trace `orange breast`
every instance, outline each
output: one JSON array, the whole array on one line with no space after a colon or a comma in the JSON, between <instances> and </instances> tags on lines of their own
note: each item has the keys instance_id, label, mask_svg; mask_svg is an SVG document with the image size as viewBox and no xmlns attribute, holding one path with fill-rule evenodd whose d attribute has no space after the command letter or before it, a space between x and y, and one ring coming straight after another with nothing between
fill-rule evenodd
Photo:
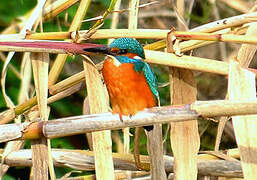
<instances>
[{"instance_id":1,"label":"orange breast","mask_svg":"<svg viewBox=\"0 0 257 180\"><path fill-rule=\"evenodd\" d=\"M151 91L143 74L134 70L134 65L130 63L117 64L113 63L113 59L109 58L105 60L102 73L103 73L104 80L110 97L113 113L117 113L125 115L133 115L139 111L145 109L143 108L148 108L152 107L156 105L156 101Z\"/></svg>"}]
</instances>

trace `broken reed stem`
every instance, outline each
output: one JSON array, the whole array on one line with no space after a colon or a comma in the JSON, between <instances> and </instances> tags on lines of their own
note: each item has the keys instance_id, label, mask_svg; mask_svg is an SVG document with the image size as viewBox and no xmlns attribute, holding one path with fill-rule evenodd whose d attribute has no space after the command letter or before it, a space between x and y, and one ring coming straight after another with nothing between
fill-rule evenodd
<instances>
[{"instance_id":1,"label":"broken reed stem","mask_svg":"<svg viewBox=\"0 0 257 180\"><path fill-rule=\"evenodd\" d=\"M52 149L52 154L55 166L62 167L68 167L79 170L93 171L95 166L94 165L94 154L92 151L80 150L55 149L54 149ZM217 158L216 155L212 157L216 159L209 160L211 159L203 159L199 154L198 166L198 171L200 175L222 176L229 177L242 177L242 170L239 161L222 160ZM27 149L12 152L7 156L4 163L12 167L17 166L31 166L31 150ZM114 164L116 169L134 171L139 170L135 166L133 155L129 154L112 153L113 161L114 159ZM173 157L164 155L166 156L163 156L165 164L165 171L168 173L173 171L174 164ZM140 155L141 162L149 169L150 165L149 157L144 155Z\"/></svg>"},{"instance_id":2,"label":"broken reed stem","mask_svg":"<svg viewBox=\"0 0 257 180\"><path fill-rule=\"evenodd\" d=\"M180 106L173 106L155 107L141 111L131 118L127 116L123 116L123 122L121 122L118 115L113 115L110 113L106 113L90 115L75 116L71 117L58 119L45 122L25 123L18 124L20 123L0 125L0 142L4 142L21 138L24 139L34 139L43 135L49 138L53 138L73 135L96 131L121 129L127 127L137 127L161 123L166 123L192 120L201 117L209 117L224 116L257 114L257 100L247 101L235 101L217 100L215 101L203 101L199 102L197 101L189 106L190 105Z\"/></svg>"},{"instance_id":3,"label":"broken reed stem","mask_svg":"<svg viewBox=\"0 0 257 180\"><path fill-rule=\"evenodd\" d=\"M177 39L186 40L203 40L207 41L226 42L243 43L252 44L256 44L257 42L257 37L255 36L244 35L226 34L215 34L207 33L189 32L182 32L177 31L173 33L175 34L174 35Z\"/></svg>"}]
</instances>

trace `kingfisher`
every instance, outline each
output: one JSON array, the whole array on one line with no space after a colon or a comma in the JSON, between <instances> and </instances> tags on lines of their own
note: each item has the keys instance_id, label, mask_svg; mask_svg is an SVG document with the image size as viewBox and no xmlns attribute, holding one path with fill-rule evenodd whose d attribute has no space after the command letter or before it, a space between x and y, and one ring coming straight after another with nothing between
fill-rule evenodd
<instances>
[{"instance_id":1,"label":"kingfisher","mask_svg":"<svg viewBox=\"0 0 257 180\"><path fill-rule=\"evenodd\" d=\"M103 53L107 55L104 61L102 72L103 78L107 88L110 99L113 114L118 113L122 121L122 115L131 116L135 115L139 111L156 106L159 104L159 94L157 88L157 82L156 77L153 72L149 64L144 61L145 57L144 49L138 41L134 39L130 38L120 38L115 40L108 46L104 47L88 48L84 49L85 51L99 53ZM152 130L154 126L143 126L148 131Z\"/></svg>"}]
</instances>

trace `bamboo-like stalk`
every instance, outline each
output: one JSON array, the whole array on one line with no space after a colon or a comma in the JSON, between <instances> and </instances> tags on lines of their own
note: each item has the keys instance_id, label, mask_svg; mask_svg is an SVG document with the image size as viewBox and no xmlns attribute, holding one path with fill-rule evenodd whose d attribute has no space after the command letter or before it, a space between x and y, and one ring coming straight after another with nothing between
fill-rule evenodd
<instances>
[{"instance_id":1,"label":"bamboo-like stalk","mask_svg":"<svg viewBox=\"0 0 257 180\"><path fill-rule=\"evenodd\" d=\"M254 22L255 22L257 17L257 13L255 12L252 13L244 14L227 18L226 18L219 20L206 24L197 27L190 30L192 32L212 32L219 31L219 30L228 28L240 26L240 25L249 23Z\"/></svg>"},{"instance_id":2,"label":"bamboo-like stalk","mask_svg":"<svg viewBox=\"0 0 257 180\"><path fill-rule=\"evenodd\" d=\"M186 121L198 118L199 117L207 117L243 115L257 114L257 100L245 101L239 101L217 100L216 101L200 102L197 101L190 106L188 105L177 107L179 106L173 106L155 107L141 111L131 118L126 116L123 117L124 122L120 122L119 116L108 113L89 115L76 116L48 121L43 123L36 122L31 124L27 122L19 124L19 123L0 125L0 142L5 142L21 138L24 139L36 139L43 135L49 138L53 138L73 135L78 134L109 129L111 130L120 129L126 127L130 127L145 126L153 124Z\"/></svg>"},{"instance_id":3,"label":"bamboo-like stalk","mask_svg":"<svg viewBox=\"0 0 257 180\"><path fill-rule=\"evenodd\" d=\"M94 64L92 64L90 59L86 56L82 56L85 61L83 61L85 77L87 89L88 98L90 111L90 114L100 113L104 112L108 112L108 108L109 106L108 101L107 94L105 94L104 87L99 73ZM114 179L114 171L113 162L111 154L112 152L112 148L111 131L101 131L92 133L93 148L95 155L95 162L96 176L98 180L105 179L107 176L109 180Z\"/></svg>"},{"instance_id":4,"label":"bamboo-like stalk","mask_svg":"<svg viewBox=\"0 0 257 180\"><path fill-rule=\"evenodd\" d=\"M94 170L94 156L93 152L84 150L78 150L56 149L52 149L52 152L55 166L64 167L62 166L69 167L74 169L83 170ZM211 159L204 159L199 155L198 166L200 176L201 175L206 175L232 177L242 177L242 172L240 162L235 161L223 160L218 159L218 158L210 160ZM31 166L31 150L28 149L24 150L15 151L9 154L6 158L5 163L11 166ZM114 161L115 169L134 171L137 171L134 160L133 156L129 154L124 154L112 153ZM168 156L164 156L165 166L165 172L173 172L173 165L174 167L173 157ZM150 162L149 157L144 155L140 155L141 161L149 168Z\"/></svg>"},{"instance_id":5,"label":"bamboo-like stalk","mask_svg":"<svg viewBox=\"0 0 257 180\"><path fill-rule=\"evenodd\" d=\"M205 72L209 72L222 75L226 75L228 74L229 64L225 62L219 61L214 61L209 59L183 55L184 56L179 57L175 55L170 53L166 53L148 50L145 50L146 60L147 62L157 64L182 68L200 71Z\"/></svg>"},{"instance_id":6,"label":"bamboo-like stalk","mask_svg":"<svg viewBox=\"0 0 257 180\"><path fill-rule=\"evenodd\" d=\"M179 180L190 180L188 179L197 180L197 156L200 146L200 139L198 129L198 123L197 119L191 121L177 122L170 122L170 142L171 146L174 156L174 179ZM195 102L197 93L196 85L193 73L191 70L172 67L169 74L170 90L170 101L172 105L185 104ZM180 1L177 1L177 6L182 9L178 9L178 24L181 29L179 30L187 30L183 22L184 19L179 18L183 18L184 12L184 0ZM176 35L171 31L167 36L167 52L174 52L174 48L176 45L176 43L173 44L172 37Z\"/></svg>"},{"instance_id":7,"label":"bamboo-like stalk","mask_svg":"<svg viewBox=\"0 0 257 180\"><path fill-rule=\"evenodd\" d=\"M68 88L66 87L70 87L84 81L85 77L84 79L84 71L82 71L78 73L62 81L61 81L54 85L49 87L49 91L51 95L57 94L58 93L66 89Z\"/></svg>"},{"instance_id":8,"label":"bamboo-like stalk","mask_svg":"<svg viewBox=\"0 0 257 180\"><path fill-rule=\"evenodd\" d=\"M174 36L179 39L184 40L203 40L208 41L225 42L244 43L251 44L255 44L257 43L257 39L256 36L246 35L225 34L215 34L207 33L189 32L182 32L176 31L175 33L174 31Z\"/></svg>"},{"instance_id":9,"label":"bamboo-like stalk","mask_svg":"<svg viewBox=\"0 0 257 180\"><path fill-rule=\"evenodd\" d=\"M31 56L34 77L35 89L36 89L38 105L40 117L41 121L47 121L48 119L47 101L48 91L48 84L47 86L48 78L49 56L49 54L45 53L32 53ZM41 139L33 140L31 143L32 156L32 160L33 166L32 167L33 179L36 179L43 180L48 178L48 164L52 162L49 161L48 155L49 156L47 139L44 137L39 138Z\"/></svg>"},{"instance_id":10,"label":"bamboo-like stalk","mask_svg":"<svg viewBox=\"0 0 257 180\"><path fill-rule=\"evenodd\" d=\"M103 39L114 38L127 37L155 39L163 39L169 31L170 30L150 29L138 29L134 30L124 29L99 29L89 38L94 39ZM25 39L44 40L56 40L72 38L71 37L72 32L48 32L46 33L38 33L28 34ZM80 30L78 35L81 36L89 31L87 30ZM8 37L7 35L2 36L1 34L0 39L5 39L5 41ZM13 35L9 38L13 39Z\"/></svg>"},{"instance_id":11,"label":"bamboo-like stalk","mask_svg":"<svg viewBox=\"0 0 257 180\"><path fill-rule=\"evenodd\" d=\"M256 134L257 123L255 120L257 116L255 115L247 116L233 116L232 119L234 129L238 147L240 154L240 158L242 162L242 166L243 172L245 179L255 179L257 172L257 160L254 155L257 147L257 132ZM229 77L228 91L229 95L229 99L233 100L256 99L255 75L249 71L243 70L239 67L238 63L231 62Z\"/></svg>"}]
</instances>

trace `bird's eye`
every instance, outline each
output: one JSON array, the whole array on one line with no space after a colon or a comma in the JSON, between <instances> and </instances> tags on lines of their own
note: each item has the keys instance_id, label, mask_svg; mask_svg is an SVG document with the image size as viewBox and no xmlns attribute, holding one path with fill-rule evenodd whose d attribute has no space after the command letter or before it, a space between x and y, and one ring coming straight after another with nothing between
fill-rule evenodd
<instances>
[{"instance_id":1,"label":"bird's eye","mask_svg":"<svg viewBox=\"0 0 257 180\"><path fill-rule=\"evenodd\" d=\"M126 54L127 53L127 49L119 49L118 55L119 54Z\"/></svg>"},{"instance_id":2,"label":"bird's eye","mask_svg":"<svg viewBox=\"0 0 257 180\"><path fill-rule=\"evenodd\" d=\"M126 54L127 53L127 49L121 49L114 47L115 48L111 48L111 52L114 54L118 54L116 55L122 54Z\"/></svg>"},{"instance_id":3,"label":"bird's eye","mask_svg":"<svg viewBox=\"0 0 257 180\"><path fill-rule=\"evenodd\" d=\"M119 49L115 47L116 48L111 48L111 52L117 54L119 53Z\"/></svg>"}]
</instances>

